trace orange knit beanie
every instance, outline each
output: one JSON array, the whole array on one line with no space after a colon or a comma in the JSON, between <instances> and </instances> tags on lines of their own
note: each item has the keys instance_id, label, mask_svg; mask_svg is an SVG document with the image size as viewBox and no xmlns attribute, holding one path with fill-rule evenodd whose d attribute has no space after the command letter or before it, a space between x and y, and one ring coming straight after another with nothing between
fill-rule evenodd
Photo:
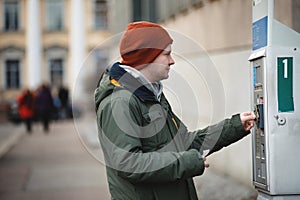
<instances>
[{"instance_id":1,"label":"orange knit beanie","mask_svg":"<svg viewBox=\"0 0 300 200\"><path fill-rule=\"evenodd\" d=\"M143 65L151 63L168 45L172 43L172 39L166 30L159 25L151 22L142 21L140 22L135 22L128 25L126 30L123 35L120 44L120 52L122 59L122 64L130 66L136 68L142 68Z\"/></svg>"}]
</instances>

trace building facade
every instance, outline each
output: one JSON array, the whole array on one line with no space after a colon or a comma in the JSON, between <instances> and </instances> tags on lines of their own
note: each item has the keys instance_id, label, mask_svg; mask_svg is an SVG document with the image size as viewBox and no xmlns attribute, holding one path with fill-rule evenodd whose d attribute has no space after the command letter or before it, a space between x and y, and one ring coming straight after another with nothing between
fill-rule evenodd
<instances>
[{"instance_id":1,"label":"building facade","mask_svg":"<svg viewBox=\"0 0 300 200\"><path fill-rule=\"evenodd\" d=\"M1 100L6 99L14 98L21 89L28 87L35 90L40 84L45 82L50 84L54 88L63 85L72 89L83 62L90 50L94 48L96 44L110 36L109 23L109 3L105 0L4 0L0 0L0 25L1 29L0 36L0 80ZM95 60L99 55L93 57ZM95 52L102 53L100 50Z\"/></svg>"}]
</instances>

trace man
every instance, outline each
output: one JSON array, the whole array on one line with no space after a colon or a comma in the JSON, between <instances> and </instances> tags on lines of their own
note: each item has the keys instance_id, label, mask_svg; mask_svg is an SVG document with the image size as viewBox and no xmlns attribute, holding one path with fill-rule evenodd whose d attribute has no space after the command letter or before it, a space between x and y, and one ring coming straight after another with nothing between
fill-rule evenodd
<instances>
[{"instance_id":1,"label":"man","mask_svg":"<svg viewBox=\"0 0 300 200\"><path fill-rule=\"evenodd\" d=\"M180 200L197 199L196 192L192 177L201 175L208 166L204 153L212 153L239 140L248 134L254 123L255 116L252 112L236 115L217 124L194 132L189 132L185 126L173 112L167 100L162 91L162 85L160 81L169 77L169 70L174 61L171 55L171 48L172 40L167 31L157 24L146 22L136 22L128 25L120 43L121 63L116 63L106 72L102 76L95 92L95 97L99 138L105 158L108 182L112 199L130 200L135 199L176 199Z\"/></svg>"},{"instance_id":2,"label":"man","mask_svg":"<svg viewBox=\"0 0 300 200\"><path fill-rule=\"evenodd\" d=\"M38 118L41 122L43 125L43 129L45 133L48 133L49 131L49 126L54 110L53 98L49 87L47 84L43 83L38 89L37 95L36 98L36 110Z\"/></svg>"}]
</instances>

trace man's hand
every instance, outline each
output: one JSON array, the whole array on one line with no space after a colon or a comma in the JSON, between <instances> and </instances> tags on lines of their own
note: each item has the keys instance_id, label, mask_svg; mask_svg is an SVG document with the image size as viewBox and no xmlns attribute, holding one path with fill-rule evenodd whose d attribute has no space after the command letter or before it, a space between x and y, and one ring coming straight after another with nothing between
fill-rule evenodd
<instances>
[{"instance_id":1,"label":"man's hand","mask_svg":"<svg viewBox=\"0 0 300 200\"><path fill-rule=\"evenodd\" d=\"M255 114L252 112L243 112L245 113L241 113L240 116L241 121L243 126L246 131L248 131L254 126L254 122L256 118Z\"/></svg>"},{"instance_id":2,"label":"man's hand","mask_svg":"<svg viewBox=\"0 0 300 200\"><path fill-rule=\"evenodd\" d=\"M206 157L202 156L202 160L203 158L205 168L208 168L209 167L209 163L206 161Z\"/></svg>"}]
</instances>

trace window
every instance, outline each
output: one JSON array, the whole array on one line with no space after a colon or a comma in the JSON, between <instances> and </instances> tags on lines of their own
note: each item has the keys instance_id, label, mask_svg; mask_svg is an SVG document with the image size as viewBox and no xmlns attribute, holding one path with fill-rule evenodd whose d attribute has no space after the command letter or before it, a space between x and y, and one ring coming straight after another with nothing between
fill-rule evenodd
<instances>
[{"instance_id":1,"label":"window","mask_svg":"<svg viewBox=\"0 0 300 200\"><path fill-rule=\"evenodd\" d=\"M108 24L108 21L107 17L108 13L107 2L106 0L94 0L94 28L97 29L106 29Z\"/></svg>"},{"instance_id":2,"label":"window","mask_svg":"<svg viewBox=\"0 0 300 200\"><path fill-rule=\"evenodd\" d=\"M61 0L47 0L46 3L46 29L49 31L59 31L63 30L63 25L64 27L63 20L64 20L63 13L64 8L63 1Z\"/></svg>"},{"instance_id":3,"label":"window","mask_svg":"<svg viewBox=\"0 0 300 200\"><path fill-rule=\"evenodd\" d=\"M59 87L63 82L63 59L57 58L59 59L50 59L49 63L50 65L50 77L51 85Z\"/></svg>"},{"instance_id":4,"label":"window","mask_svg":"<svg viewBox=\"0 0 300 200\"><path fill-rule=\"evenodd\" d=\"M98 76L98 74L102 73L103 69L106 69L108 64L108 50L106 49L94 49L93 52L94 63L95 63L94 67L95 71L95 75Z\"/></svg>"},{"instance_id":5,"label":"window","mask_svg":"<svg viewBox=\"0 0 300 200\"><path fill-rule=\"evenodd\" d=\"M155 22L157 21L156 4L156 0L132 0L133 11L132 15L133 19L133 21L139 21L144 20L148 21Z\"/></svg>"},{"instance_id":6,"label":"window","mask_svg":"<svg viewBox=\"0 0 300 200\"><path fill-rule=\"evenodd\" d=\"M17 31L19 28L19 1L15 0L13 1L4 1L4 31Z\"/></svg>"},{"instance_id":7,"label":"window","mask_svg":"<svg viewBox=\"0 0 300 200\"><path fill-rule=\"evenodd\" d=\"M142 4L141 0L133 0L133 21L138 21L142 20L142 7L141 2Z\"/></svg>"},{"instance_id":8,"label":"window","mask_svg":"<svg viewBox=\"0 0 300 200\"><path fill-rule=\"evenodd\" d=\"M65 62L67 55L67 48L63 47L65 46L60 46L54 45L53 46L49 46L46 48L45 49L45 56L48 63L47 69L48 70L43 72L46 74L47 74L47 81L48 81L55 87L61 86L61 84L64 84L65 72Z\"/></svg>"},{"instance_id":9,"label":"window","mask_svg":"<svg viewBox=\"0 0 300 200\"><path fill-rule=\"evenodd\" d=\"M203 0L191 0L192 4L192 5L197 6L202 6L203 4Z\"/></svg>"},{"instance_id":10,"label":"window","mask_svg":"<svg viewBox=\"0 0 300 200\"><path fill-rule=\"evenodd\" d=\"M5 80L6 88L9 89L16 89L20 88L20 61L18 60L6 60L5 65Z\"/></svg>"},{"instance_id":11,"label":"window","mask_svg":"<svg viewBox=\"0 0 300 200\"><path fill-rule=\"evenodd\" d=\"M187 1L189 0L180 0L179 3L178 8L179 6L179 11L183 12L187 11L189 2Z\"/></svg>"}]
</instances>

